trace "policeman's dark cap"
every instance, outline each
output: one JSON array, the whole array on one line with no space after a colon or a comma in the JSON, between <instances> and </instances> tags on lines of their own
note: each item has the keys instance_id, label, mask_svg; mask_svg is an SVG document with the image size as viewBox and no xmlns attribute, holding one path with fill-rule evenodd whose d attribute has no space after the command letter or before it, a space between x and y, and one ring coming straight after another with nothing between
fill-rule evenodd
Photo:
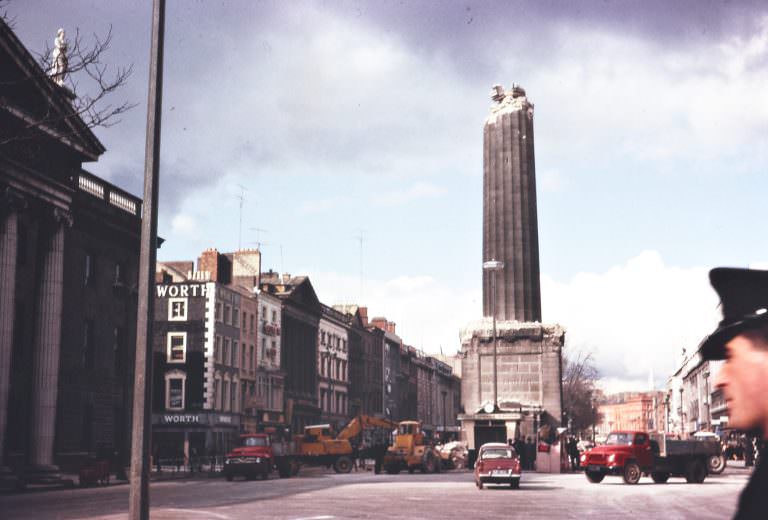
<instances>
[{"instance_id":1,"label":"policeman's dark cap","mask_svg":"<svg viewBox=\"0 0 768 520\"><path fill-rule=\"evenodd\" d=\"M720 268L712 269L709 274L711 284L719 296L723 318L716 329L702 341L699 347L699 352L704 360L726 359L725 344L739 334L747 330L758 328L768 324L768 271L738 268Z\"/></svg>"}]
</instances>

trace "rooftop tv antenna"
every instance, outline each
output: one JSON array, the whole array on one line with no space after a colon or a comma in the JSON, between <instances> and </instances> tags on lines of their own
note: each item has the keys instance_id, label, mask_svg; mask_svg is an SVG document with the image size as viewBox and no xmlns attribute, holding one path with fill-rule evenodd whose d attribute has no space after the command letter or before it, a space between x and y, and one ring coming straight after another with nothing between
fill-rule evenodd
<instances>
[{"instance_id":1,"label":"rooftop tv antenna","mask_svg":"<svg viewBox=\"0 0 768 520\"><path fill-rule=\"evenodd\" d=\"M244 201L245 201L244 192L248 190L243 186L239 184L236 185L240 188L240 194L235 196L239 201L239 223L238 240L238 244L237 251L241 250L242 226L242 216Z\"/></svg>"},{"instance_id":2,"label":"rooftop tv antenna","mask_svg":"<svg viewBox=\"0 0 768 520\"><path fill-rule=\"evenodd\" d=\"M256 238L255 245L256 243L258 249L260 250L261 249L261 245L267 245L266 243L262 243L260 240L260 233L264 232L265 233L269 232L268 231L268 230L262 228L256 227L251 227L250 230L256 232Z\"/></svg>"},{"instance_id":3,"label":"rooftop tv antenna","mask_svg":"<svg viewBox=\"0 0 768 520\"><path fill-rule=\"evenodd\" d=\"M362 301L363 289L363 253L364 231L363 229L358 229L358 234L354 238L359 241L359 294L358 305L360 305Z\"/></svg>"}]
</instances>

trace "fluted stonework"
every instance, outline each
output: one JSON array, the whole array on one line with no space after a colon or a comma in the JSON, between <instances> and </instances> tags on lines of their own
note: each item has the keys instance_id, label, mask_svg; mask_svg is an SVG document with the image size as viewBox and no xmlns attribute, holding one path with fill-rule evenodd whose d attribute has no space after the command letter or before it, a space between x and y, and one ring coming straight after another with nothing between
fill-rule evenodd
<instances>
[{"instance_id":1,"label":"fluted stonework","mask_svg":"<svg viewBox=\"0 0 768 520\"><path fill-rule=\"evenodd\" d=\"M491 303L492 294L491 277L496 276L496 295L495 312L497 320L514 320L522 322L541 322L541 309L533 126L533 107L521 87L515 85L510 93L497 86L493 98L495 103L484 125L483 250L483 261L497 260L504 263L503 269L494 273L483 271L483 316L491 316L493 307Z\"/></svg>"},{"instance_id":2,"label":"fluted stonework","mask_svg":"<svg viewBox=\"0 0 768 520\"><path fill-rule=\"evenodd\" d=\"M30 462L34 469L44 469L53 467L53 455L58 385L62 316L64 251L66 229L71 223L71 218L68 213L54 209L54 221L51 229L47 234L42 254L39 292L37 296L37 321L36 319L32 370L30 438Z\"/></svg>"},{"instance_id":3,"label":"fluted stonework","mask_svg":"<svg viewBox=\"0 0 768 520\"><path fill-rule=\"evenodd\" d=\"M0 212L0 468L4 467L5 435L7 424L7 416L14 329L14 320L17 244L17 235L18 217L16 200L7 192L0 200L6 204L5 213Z\"/></svg>"}]
</instances>

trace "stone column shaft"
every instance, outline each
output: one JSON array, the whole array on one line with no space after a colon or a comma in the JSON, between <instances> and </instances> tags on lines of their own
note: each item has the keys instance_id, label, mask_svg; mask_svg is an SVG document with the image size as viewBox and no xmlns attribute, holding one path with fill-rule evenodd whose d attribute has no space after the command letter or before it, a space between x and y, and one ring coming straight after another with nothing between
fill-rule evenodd
<instances>
[{"instance_id":1,"label":"stone column shaft","mask_svg":"<svg viewBox=\"0 0 768 520\"><path fill-rule=\"evenodd\" d=\"M57 221L44 242L38 295L33 353L31 393L30 450L30 462L32 466L43 467L53 465L53 456L58 386L62 318L65 227L64 216L57 213Z\"/></svg>"},{"instance_id":2,"label":"stone column shaft","mask_svg":"<svg viewBox=\"0 0 768 520\"><path fill-rule=\"evenodd\" d=\"M498 89L494 97L498 104L493 107L484 127L484 169L483 248L483 261L497 260L504 263L503 269L497 272L495 304L491 303L491 275L485 271L483 275L483 315L489 317L494 308L497 320L515 320L525 322L541 321L541 315L534 151L533 146L533 105L528 102L523 89L515 86L510 94Z\"/></svg>"},{"instance_id":3,"label":"stone column shaft","mask_svg":"<svg viewBox=\"0 0 768 520\"><path fill-rule=\"evenodd\" d=\"M10 210L0 221L0 467L4 466L5 436L7 424L7 416L14 332L15 312L15 293L17 250L17 236L18 214L12 206Z\"/></svg>"}]
</instances>

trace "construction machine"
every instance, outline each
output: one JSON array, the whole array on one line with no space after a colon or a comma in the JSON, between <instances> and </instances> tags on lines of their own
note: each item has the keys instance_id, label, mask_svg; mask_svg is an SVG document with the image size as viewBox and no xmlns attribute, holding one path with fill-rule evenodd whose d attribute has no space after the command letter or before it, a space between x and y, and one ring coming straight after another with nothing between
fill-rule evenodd
<instances>
[{"instance_id":1,"label":"construction machine","mask_svg":"<svg viewBox=\"0 0 768 520\"><path fill-rule=\"evenodd\" d=\"M298 437L298 454L302 462L330 466L338 473L347 473L351 471L354 458L370 458L379 459L390 443L391 432L399 426L395 422L373 416L359 415L354 418L335 436L329 424L310 425L305 427L304 434Z\"/></svg>"},{"instance_id":2,"label":"construction machine","mask_svg":"<svg viewBox=\"0 0 768 520\"><path fill-rule=\"evenodd\" d=\"M410 474L417 469L424 473L431 473L440 471L440 454L433 445L426 440L420 421L400 421L394 443L394 445L390 446L384 458L384 470L390 474L397 474L403 469L407 469Z\"/></svg>"}]
</instances>

